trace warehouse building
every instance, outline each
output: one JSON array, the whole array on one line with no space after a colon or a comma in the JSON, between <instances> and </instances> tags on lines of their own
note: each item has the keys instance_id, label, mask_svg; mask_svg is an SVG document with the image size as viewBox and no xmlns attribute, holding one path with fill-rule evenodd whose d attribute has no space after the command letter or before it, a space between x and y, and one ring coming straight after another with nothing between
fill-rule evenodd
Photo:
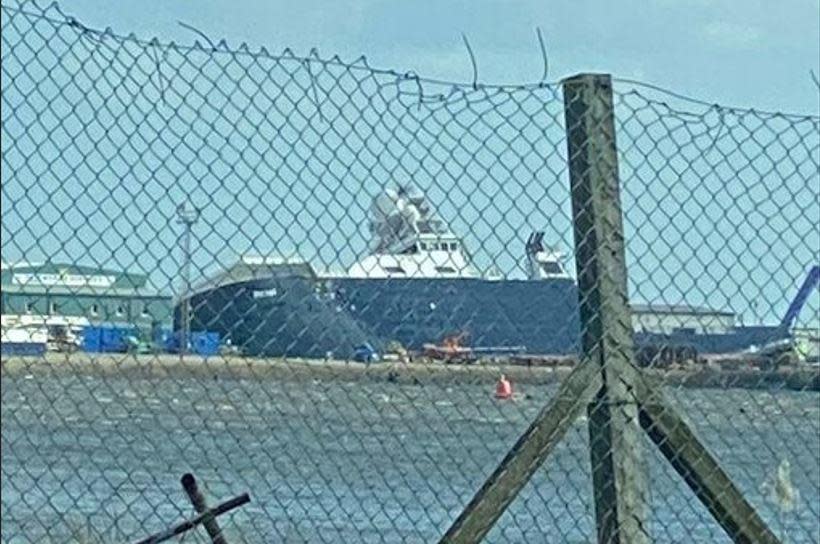
<instances>
[{"instance_id":1,"label":"warehouse building","mask_svg":"<svg viewBox=\"0 0 820 544\"><path fill-rule=\"evenodd\" d=\"M632 308L633 327L636 332L641 332L665 334L728 334L735 328L735 313L687 305L676 305L654 304L645 305L635 304Z\"/></svg>"},{"instance_id":2,"label":"warehouse building","mask_svg":"<svg viewBox=\"0 0 820 544\"><path fill-rule=\"evenodd\" d=\"M148 276L87 266L46 262L48 263L3 263L1 277L2 292L0 304L2 311L2 323L4 327L27 326L33 325L79 327L90 324L109 323L125 323L135 325L145 334L150 334L152 328L170 324L172 311L172 300L170 296L160 294L146 287Z\"/></svg>"}]
</instances>

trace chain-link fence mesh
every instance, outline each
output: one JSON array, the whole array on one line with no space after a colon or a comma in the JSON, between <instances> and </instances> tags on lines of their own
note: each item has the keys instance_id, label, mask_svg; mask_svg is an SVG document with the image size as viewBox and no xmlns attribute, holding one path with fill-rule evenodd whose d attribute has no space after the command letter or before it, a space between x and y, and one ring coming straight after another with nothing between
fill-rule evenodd
<instances>
[{"instance_id":1,"label":"chain-link fence mesh","mask_svg":"<svg viewBox=\"0 0 820 544\"><path fill-rule=\"evenodd\" d=\"M196 515L178 481L183 472L195 473L211 504L248 492L252 502L217 518L228 542L429 542L440 538L577 364L589 322L580 320L576 258L564 93L560 83L511 86L446 85L354 62L208 43L183 46L90 30L52 6L9 2L2 5L2 542L134 542ZM820 314L816 267L820 259L820 118L734 109L692 103L615 79L614 114L633 346L625 358L656 383L774 534L786 542L820 541L820 408L818 366ZM595 540L596 516L586 411L582 412L487 536L494 542L587 542ZM645 531L653 541L730 542L730 538L649 440L641 438L648 472ZM209 541L201 526L179 540Z\"/></svg>"}]
</instances>

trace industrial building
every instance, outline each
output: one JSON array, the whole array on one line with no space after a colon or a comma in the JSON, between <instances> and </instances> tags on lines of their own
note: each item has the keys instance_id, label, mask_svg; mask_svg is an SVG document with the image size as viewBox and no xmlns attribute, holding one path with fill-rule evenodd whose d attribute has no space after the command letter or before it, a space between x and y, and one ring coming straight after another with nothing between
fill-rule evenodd
<instances>
[{"instance_id":1,"label":"industrial building","mask_svg":"<svg viewBox=\"0 0 820 544\"><path fill-rule=\"evenodd\" d=\"M62 326L76 328L91 324L108 323L124 323L135 325L145 334L150 334L152 328L170 324L172 311L172 298L147 287L147 276L119 271L73 264L20 262L12 264L3 263L1 277L2 291L1 302L3 328L35 326Z\"/></svg>"},{"instance_id":2,"label":"industrial building","mask_svg":"<svg viewBox=\"0 0 820 544\"><path fill-rule=\"evenodd\" d=\"M632 309L633 328L637 332L655 333L664 335L681 333L694 334L726 334L732 331L735 326L735 314L732 312L716 310L709 308L687 305L647 304L633 304Z\"/></svg>"}]
</instances>

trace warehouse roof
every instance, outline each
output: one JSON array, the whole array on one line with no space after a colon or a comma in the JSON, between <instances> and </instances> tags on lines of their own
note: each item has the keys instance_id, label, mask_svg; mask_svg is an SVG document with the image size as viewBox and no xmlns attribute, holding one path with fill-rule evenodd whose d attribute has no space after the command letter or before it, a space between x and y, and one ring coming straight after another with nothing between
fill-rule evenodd
<instances>
[{"instance_id":1,"label":"warehouse roof","mask_svg":"<svg viewBox=\"0 0 820 544\"><path fill-rule=\"evenodd\" d=\"M20 262L12 263L4 262L0 279L4 288L15 286L21 287L27 290L41 288L51 289L61 287L71 289L73 293L87 292L101 289L108 290L115 288L138 289L145 286L147 279L147 275L73 263L47 262Z\"/></svg>"},{"instance_id":2,"label":"warehouse roof","mask_svg":"<svg viewBox=\"0 0 820 544\"><path fill-rule=\"evenodd\" d=\"M171 297L167 295L141 288L117 287L94 287L84 286L78 287L54 285L28 284L24 285L16 284L8 284L3 286L2 290L4 294L23 294L36 296L39 295L70 295L79 296L112 297L149 298L167 299Z\"/></svg>"}]
</instances>

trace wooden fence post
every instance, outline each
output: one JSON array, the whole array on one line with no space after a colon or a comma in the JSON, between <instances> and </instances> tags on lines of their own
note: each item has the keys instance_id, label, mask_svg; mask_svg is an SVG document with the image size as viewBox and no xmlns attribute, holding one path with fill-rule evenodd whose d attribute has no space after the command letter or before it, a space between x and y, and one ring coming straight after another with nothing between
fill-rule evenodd
<instances>
[{"instance_id":1,"label":"wooden fence post","mask_svg":"<svg viewBox=\"0 0 820 544\"><path fill-rule=\"evenodd\" d=\"M634 384L639 377L634 362L631 315L628 303L623 224L620 202L618 167L611 77L603 74L580 74L563 81L568 152L582 336L582 365L596 365L599 369L602 382L600 391L588 407L590 449L598 539L601 544L641 544L649 541L645 523L648 494L643 448L644 442Z\"/></svg>"},{"instance_id":2,"label":"wooden fence post","mask_svg":"<svg viewBox=\"0 0 820 544\"><path fill-rule=\"evenodd\" d=\"M562 383L557 393L503 459L441 539L441 544L480 542L569 429L584 404L587 408L598 542L602 544L645 544L650 541L645 519L649 502L647 472L643 451L645 432L730 536L738 544L778 544L778 540L718 463L663 395L660 384L646 378L636 366L632 335L633 331L628 301L623 224L620 199L611 79L608 75L583 74L563 80L582 338L582 361Z\"/></svg>"}]
</instances>

